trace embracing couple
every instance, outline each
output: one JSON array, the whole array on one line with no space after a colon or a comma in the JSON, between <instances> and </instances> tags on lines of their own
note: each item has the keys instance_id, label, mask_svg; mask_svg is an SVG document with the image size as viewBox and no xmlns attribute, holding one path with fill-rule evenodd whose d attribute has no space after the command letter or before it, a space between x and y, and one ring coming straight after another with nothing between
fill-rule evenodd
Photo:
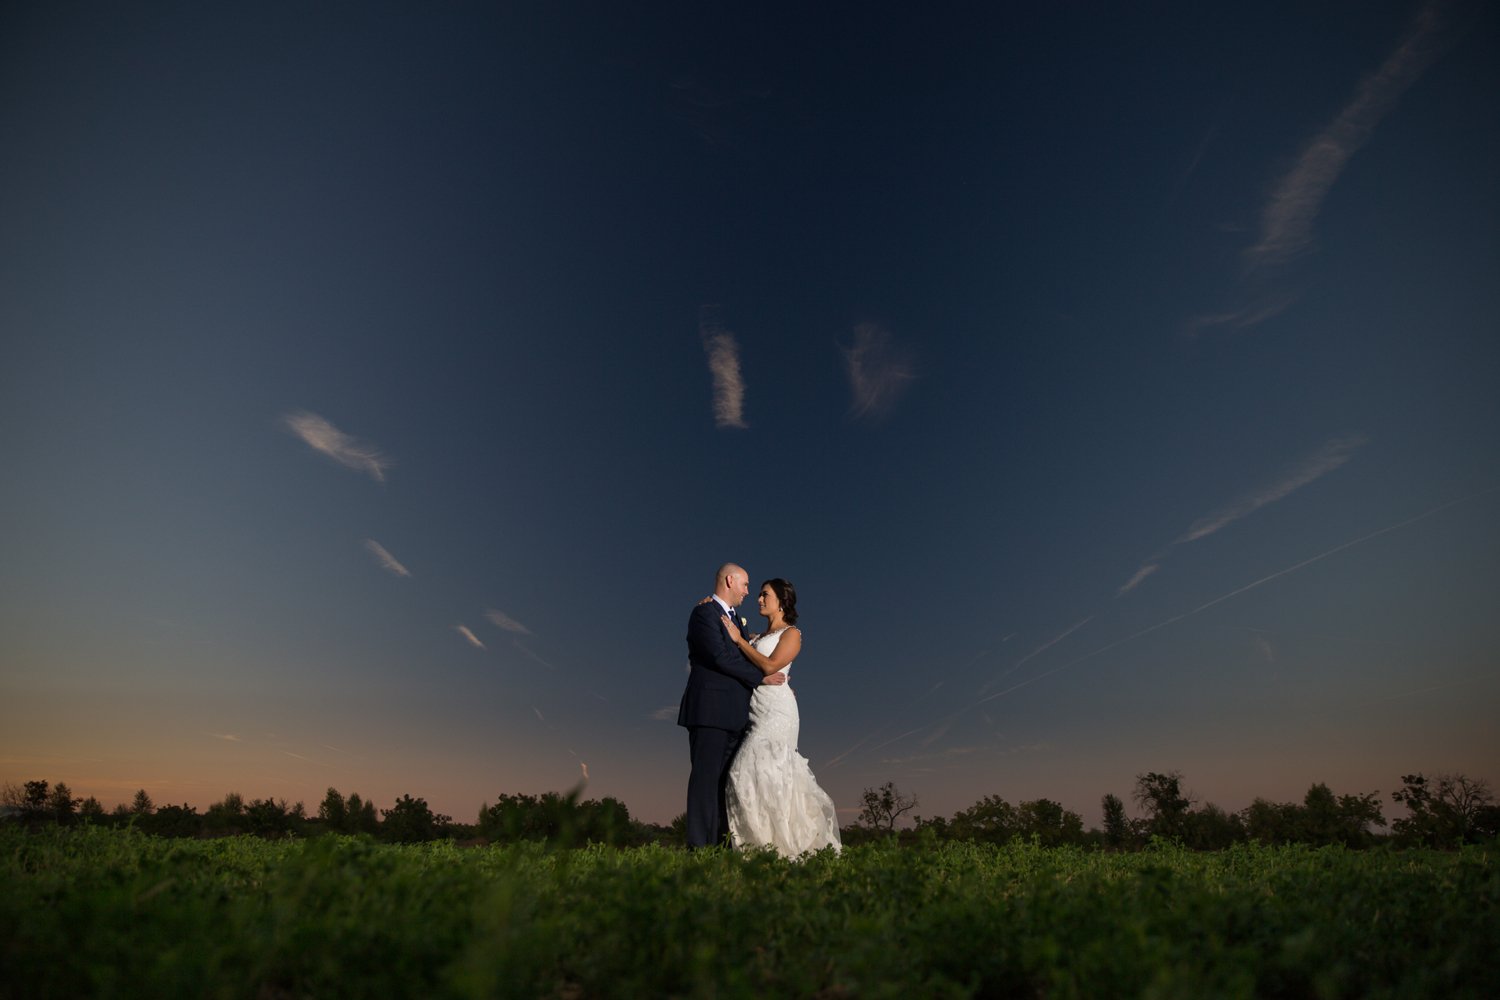
<instances>
[{"instance_id":1,"label":"embracing couple","mask_svg":"<svg viewBox=\"0 0 1500 1000\"><path fill-rule=\"evenodd\" d=\"M799 715L794 693L787 684L789 668L801 647L801 631L797 629L796 594L791 582L778 578L763 582L757 596L758 611L768 621L765 631L747 640L737 607L750 591L746 570L730 562L717 571L714 593L693 609L688 626L689 675L677 722L689 730L691 772L687 796L686 831L688 848L718 845L727 836L735 848L771 848L787 858L828 847L842 848L836 814L831 798L818 785L805 758L797 752Z\"/></svg>"}]
</instances>

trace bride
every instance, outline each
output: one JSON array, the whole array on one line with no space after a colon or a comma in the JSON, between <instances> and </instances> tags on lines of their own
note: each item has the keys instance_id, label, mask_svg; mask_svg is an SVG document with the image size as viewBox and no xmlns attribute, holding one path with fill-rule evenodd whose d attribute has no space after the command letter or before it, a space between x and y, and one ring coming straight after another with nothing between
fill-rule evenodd
<instances>
[{"instance_id":1,"label":"bride","mask_svg":"<svg viewBox=\"0 0 1500 1000\"><path fill-rule=\"evenodd\" d=\"M842 848L834 803L815 780L807 760L797 752L800 713L790 684L757 687L751 697L749 730L733 760L727 778L726 801L729 834L736 847L750 849L769 847L786 858L832 846L836 853ZM788 672L801 647L801 631L797 629L796 594L792 583L778 577L762 584L757 600L759 613L768 620L767 630L748 642L730 617L720 616L726 631L743 655L766 674Z\"/></svg>"}]
</instances>

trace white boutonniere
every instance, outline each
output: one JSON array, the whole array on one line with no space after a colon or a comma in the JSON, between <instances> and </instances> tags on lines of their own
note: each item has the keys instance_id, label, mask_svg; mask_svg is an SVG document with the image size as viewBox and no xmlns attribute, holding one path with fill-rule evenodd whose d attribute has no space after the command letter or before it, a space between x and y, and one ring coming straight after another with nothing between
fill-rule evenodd
<instances>
[{"instance_id":1,"label":"white boutonniere","mask_svg":"<svg viewBox=\"0 0 1500 1000\"><path fill-rule=\"evenodd\" d=\"M748 624L746 617L741 617L738 619L740 627L742 631L747 628Z\"/></svg>"}]
</instances>

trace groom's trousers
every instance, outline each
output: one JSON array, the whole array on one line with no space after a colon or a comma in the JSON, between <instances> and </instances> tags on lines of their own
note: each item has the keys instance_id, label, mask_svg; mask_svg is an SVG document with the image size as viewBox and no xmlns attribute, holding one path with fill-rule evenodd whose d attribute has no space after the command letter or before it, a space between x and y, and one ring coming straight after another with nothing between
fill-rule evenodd
<instances>
[{"instance_id":1,"label":"groom's trousers","mask_svg":"<svg viewBox=\"0 0 1500 1000\"><path fill-rule=\"evenodd\" d=\"M744 735L744 730L732 731L695 725L688 728L691 762L685 818L687 844L689 848L719 845L727 834L725 790L730 765Z\"/></svg>"}]
</instances>

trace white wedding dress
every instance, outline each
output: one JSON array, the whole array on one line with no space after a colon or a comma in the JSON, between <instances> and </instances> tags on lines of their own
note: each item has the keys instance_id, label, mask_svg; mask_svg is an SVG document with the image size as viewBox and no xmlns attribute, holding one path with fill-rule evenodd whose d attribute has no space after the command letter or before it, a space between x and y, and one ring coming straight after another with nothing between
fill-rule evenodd
<instances>
[{"instance_id":1,"label":"white wedding dress","mask_svg":"<svg viewBox=\"0 0 1500 1000\"><path fill-rule=\"evenodd\" d=\"M838 852L842 847L834 802L816 782L807 760L796 750L800 723L797 702L789 684L758 686L752 694L749 729L731 765L727 781L726 800L730 838L736 847L744 849L771 848L787 858L831 846ZM756 638L751 645L760 653L770 657L780 639L783 630ZM790 663L779 672L789 673Z\"/></svg>"}]
</instances>

